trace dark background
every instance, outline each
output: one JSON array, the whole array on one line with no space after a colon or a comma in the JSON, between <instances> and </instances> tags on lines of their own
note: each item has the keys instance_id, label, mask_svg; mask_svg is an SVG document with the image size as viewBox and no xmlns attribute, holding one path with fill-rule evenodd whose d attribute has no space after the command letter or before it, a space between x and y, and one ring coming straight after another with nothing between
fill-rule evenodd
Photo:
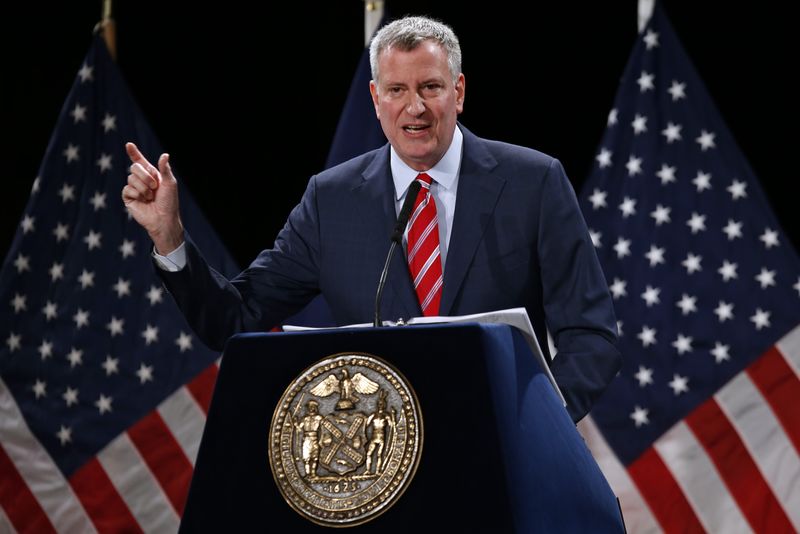
<instances>
[{"instance_id":1,"label":"dark background","mask_svg":"<svg viewBox=\"0 0 800 534\"><path fill-rule=\"evenodd\" d=\"M199 204L241 266L247 264L262 248L269 247L310 176L322 169L363 43L363 4L361 0L248 4L117 0L114 9L118 32L118 63L140 105L171 158L178 177L189 185ZM477 135L534 147L561 159L577 191L589 173L621 75L636 38L636 0L577 5L569 2L525 3L526 15L509 2L388 1L392 14L430 14L452 25L462 43L467 90L463 123ZM784 229L798 247L800 236L792 212L797 201L796 171L790 163L796 151L796 85L787 82L798 66L788 51L796 26L778 1L735 7L724 1L686 2L664 2L665 10L721 112L756 173ZM18 2L5 6L0 23L0 114L3 123L0 156L4 206L0 223L0 254L9 247L57 116L89 45L92 29L102 13L100 0L79 2ZM292 161L287 154L306 154Z\"/></svg>"}]
</instances>

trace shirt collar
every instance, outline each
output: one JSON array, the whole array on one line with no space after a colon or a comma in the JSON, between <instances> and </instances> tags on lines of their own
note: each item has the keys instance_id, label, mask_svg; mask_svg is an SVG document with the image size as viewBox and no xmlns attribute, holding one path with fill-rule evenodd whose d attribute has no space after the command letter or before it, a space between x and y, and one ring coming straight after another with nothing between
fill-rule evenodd
<instances>
[{"instance_id":1,"label":"shirt collar","mask_svg":"<svg viewBox=\"0 0 800 534\"><path fill-rule=\"evenodd\" d=\"M463 134L456 125L451 145L441 159L430 169L425 171L439 186L450 189L456 181L461 160L463 144ZM409 167L399 156L395 151L394 147L390 147L390 163L397 201L404 197L409 185L417 176L420 172Z\"/></svg>"}]
</instances>

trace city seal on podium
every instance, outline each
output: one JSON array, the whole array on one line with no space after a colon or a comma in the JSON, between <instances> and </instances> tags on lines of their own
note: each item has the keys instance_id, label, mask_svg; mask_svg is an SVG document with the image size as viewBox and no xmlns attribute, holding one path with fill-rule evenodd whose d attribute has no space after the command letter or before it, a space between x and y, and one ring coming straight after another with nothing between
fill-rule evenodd
<instances>
[{"instance_id":1,"label":"city seal on podium","mask_svg":"<svg viewBox=\"0 0 800 534\"><path fill-rule=\"evenodd\" d=\"M403 375L383 359L364 353L343 353L326 357L307 369L288 386L275 409L270 428L269 461L273 476L281 493L290 506L302 516L322 526L340 527L353 526L372 520L393 505L411 483L422 455L423 423L419 403L413 390Z\"/></svg>"}]
</instances>

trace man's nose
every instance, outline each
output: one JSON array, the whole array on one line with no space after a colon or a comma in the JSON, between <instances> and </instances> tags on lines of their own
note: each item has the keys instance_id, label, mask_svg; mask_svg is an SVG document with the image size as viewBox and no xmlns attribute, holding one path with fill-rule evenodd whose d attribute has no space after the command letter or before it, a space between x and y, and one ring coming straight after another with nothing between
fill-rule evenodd
<instances>
[{"instance_id":1,"label":"man's nose","mask_svg":"<svg viewBox=\"0 0 800 534\"><path fill-rule=\"evenodd\" d=\"M422 114L425 110L425 106L424 101L420 95L414 92L410 93L409 101L406 106L406 112L410 115L414 116L418 116Z\"/></svg>"}]
</instances>

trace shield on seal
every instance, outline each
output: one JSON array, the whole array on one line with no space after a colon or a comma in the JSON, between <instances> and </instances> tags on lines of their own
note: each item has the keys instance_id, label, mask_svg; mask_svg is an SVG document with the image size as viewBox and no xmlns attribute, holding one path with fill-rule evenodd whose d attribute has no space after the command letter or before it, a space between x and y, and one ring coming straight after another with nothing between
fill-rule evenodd
<instances>
[{"instance_id":1,"label":"shield on seal","mask_svg":"<svg viewBox=\"0 0 800 534\"><path fill-rule=\"evenodd\" d=\"M365 430L366 415L359 412L344 413L338 412L326 416L321 425L321 437L320 441L321 451L319 463L326 469L341 476L354 471L365 462L366 457L365 452L366 437Z\"/></svg>"}]
</instances>

